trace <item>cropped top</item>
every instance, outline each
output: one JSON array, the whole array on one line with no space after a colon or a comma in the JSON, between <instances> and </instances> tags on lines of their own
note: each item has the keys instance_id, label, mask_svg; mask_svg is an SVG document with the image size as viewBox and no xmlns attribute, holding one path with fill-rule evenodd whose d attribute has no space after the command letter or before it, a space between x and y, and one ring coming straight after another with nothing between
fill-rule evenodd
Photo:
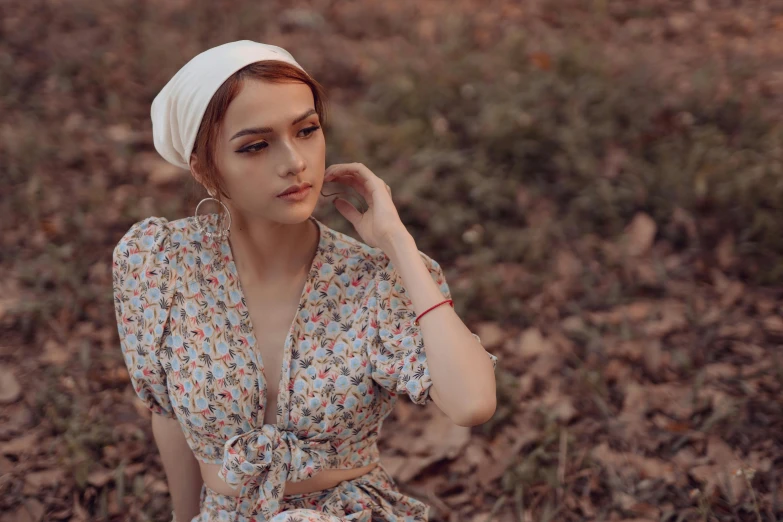
<instances>
[{"instance_id":1,"label":"cropped top","mask_svg":"<svg viewBox=\"0 0 783 522\"><path fill-rule=\"evenodd\" d=\"M228 240L209 238L198 230L195 216L171 221L161 217L149 217L132 225L113 250L113 294L120 344L135 393L153 413L177 419L197 460L221 464L219 476L233 487L240 486L238 509L247 516L261 513L269 520L277 513L286 482L306 480L324 469L352 469L379 461L377 441L383 420L389 415L399 394L407 394L415 404L428 404L431 384L423 336L413 321L417 317L397 271L384 252L333 229L311 216L319 229L319 243L284 345L275 424L264 424L267 384L263 374L264 362L254 346L262 332L254 332ZM452 297L440 265L426 254L419 252L445 298ZM217 214L208 214L205 229L216 232ZM498 357L487 352L496 368Z\"/></svg>"}]
</instances>

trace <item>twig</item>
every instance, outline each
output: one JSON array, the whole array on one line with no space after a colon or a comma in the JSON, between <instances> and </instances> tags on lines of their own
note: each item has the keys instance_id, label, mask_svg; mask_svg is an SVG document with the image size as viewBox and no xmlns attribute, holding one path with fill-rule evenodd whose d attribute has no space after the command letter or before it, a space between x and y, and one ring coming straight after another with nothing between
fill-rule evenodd
<instances>
[{"instance_id":1,"label":"twig","mask_svg":"<svg viewBox=\"0 0 783 522\"><path fill-rule=\"evenodd\" d=\"M560 430L560 445L558 471L559 488L558 489L559 496L561 501L563 500L566 468L567 450L567 430L564 428Z\"/></svg>"},{"instance_id":2,"label":"twig","mask_svg":"<svg viewBox=\"0 0 783 522\"><path fill-rule=\"evenodd\" d=\"M741 474L744 478L749 489L750 490L756 516L758 522L762 522L762 520L755 492L750 480L755 474L755 469L751 468L744 469L738 469L734 474Z\"/></svg>"},{"instance_id":3,"label":"twig","mask_svg":"<svg viewBox=\"0 0 783 522\"><path fill-rule=\"evenodd\" d=\"M488 519L489 521L493 520L498 511L504 506L507 498L507 494L503 494L502 496L497 499L492 508L489 515Z\"/></svg>"},{"instance_id":4,"label":"twig","mask_svg":"<svg viewBox=\"0 0 783 522\"><path fill-rule=\"evenodd\" d=\"M520 522L524 522L524 484L519 484L515 489L514 496L515 504Z\"/></svg>"}]
</instances>

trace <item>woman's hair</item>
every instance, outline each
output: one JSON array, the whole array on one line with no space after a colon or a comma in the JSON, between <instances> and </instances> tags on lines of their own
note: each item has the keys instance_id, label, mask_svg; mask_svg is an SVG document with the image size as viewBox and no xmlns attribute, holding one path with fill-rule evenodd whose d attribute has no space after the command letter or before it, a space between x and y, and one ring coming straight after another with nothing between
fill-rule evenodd
<instances>
[{"instance_id":1,"label":"woman's hair","mask_svg":"<svg viewBox=\"0 0 783 522\"><path fill-rule=\"evenodd\" d=\"M215 193L215 198L219 200L224 196L231 199L226 193L224 184L215 161L216 141L229 105L239 93L244 80L261 80L274 83L283 83L302 82L310 87L314 100L314 107L320 119L322 127L326 124L326 100L325 91L321 85L301 69L288 63L275 60L265 60L250 64L239 70L227 79L214 94L206 109L198 130L193 150L197 157L200 175L207 190ZM218 212L222 215L222 204Z\"/></svg>"}]
</instances>

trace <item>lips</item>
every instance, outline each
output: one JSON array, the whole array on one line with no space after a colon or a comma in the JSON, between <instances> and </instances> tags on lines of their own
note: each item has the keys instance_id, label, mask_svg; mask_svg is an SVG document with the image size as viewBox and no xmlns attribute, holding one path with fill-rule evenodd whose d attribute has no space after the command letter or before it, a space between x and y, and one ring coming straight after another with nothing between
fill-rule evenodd
<instances>
[{"instance_id":1,"label":"lips","mask_svg":"<svg viewBox=\"0 0 783 522\"><path fill-rule=\"evenodd\" d=\"M298 185L294 185L289 187L282 192L277 195L280 196L296 192L298 192L305 189L306 188L311 186L311 184L305 182L305 183L300 184Z\"/></svg>"}]
</instances>

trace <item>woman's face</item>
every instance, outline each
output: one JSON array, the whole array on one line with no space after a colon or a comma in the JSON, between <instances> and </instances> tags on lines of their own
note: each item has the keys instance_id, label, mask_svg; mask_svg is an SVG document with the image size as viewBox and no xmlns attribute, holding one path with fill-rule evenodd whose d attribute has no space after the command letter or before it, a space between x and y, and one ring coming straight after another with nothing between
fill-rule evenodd
<instances>
[{"instance_id":1,"label":"woman's face","mask_svg":"<svg viewBox=\"0 0 783 522\"><path fill-rule=\"evenodd\" d=\"M325 140L310 88L304 83L273 83L256 80L244 81L242 89L229 105L216 146L216 162L231 200L225 202L229 208L249 217L253 216L291 224L300 222L311 215L317 203L323 182L325 166ZM306 183L313 185L303 201L288 201L277 196L291 186Z\"/></svg>"}]
</instances>

